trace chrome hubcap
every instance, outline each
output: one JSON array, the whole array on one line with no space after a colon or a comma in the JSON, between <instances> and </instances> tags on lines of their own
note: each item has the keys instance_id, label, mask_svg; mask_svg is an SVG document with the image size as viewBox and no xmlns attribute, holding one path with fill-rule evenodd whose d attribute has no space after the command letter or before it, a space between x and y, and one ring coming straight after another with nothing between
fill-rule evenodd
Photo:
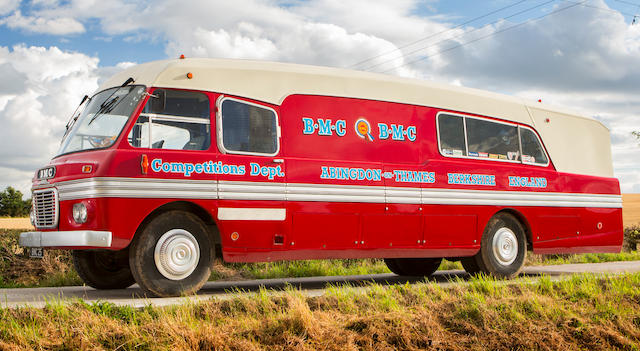
<instances>
[{"instance_id":1,"label":"chrome hubcap","mask_svg":"<svg viewBox=\"0 0 640 351\"><path fill-rule=\"evenodd\" d=\"M518 252L518 244L516 236L512 230L508 228L504 227L499 229L496 233L493 238L492 244L494 255L498 262L502 265L506 266L512 264L516 260Z\"/></svg>"},{"instance_id":2,"label":"chrome hubcap","mask_svg":"<svg viewBox=\"0 0 640 351\"><path fill-rule=\"evenodd\" d=\"M154 258L157 269L163 276L171 280L180 280L189 276L195 269L199 261L200 252L197 241L193 235L187 231L182 229L172 229L161 236L155 247Z\"/></svg>"}]
</instances>

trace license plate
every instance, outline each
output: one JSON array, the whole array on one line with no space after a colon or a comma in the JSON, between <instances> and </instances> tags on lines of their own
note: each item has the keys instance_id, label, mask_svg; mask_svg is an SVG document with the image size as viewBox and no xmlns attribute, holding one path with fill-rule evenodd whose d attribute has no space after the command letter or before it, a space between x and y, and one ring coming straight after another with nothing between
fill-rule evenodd
<instances>
[{"instance_id":1,"label":"license plate","mask_svg":"<svg viewBox=\"0 0 640 351\"><path fill-rule=\"evenodd\" d=\"M29 257L32 258L39 258L39 259L43 258L44 250L42 247L32 247L30 248L29 249Z\"/></svg>"}]
</instances>

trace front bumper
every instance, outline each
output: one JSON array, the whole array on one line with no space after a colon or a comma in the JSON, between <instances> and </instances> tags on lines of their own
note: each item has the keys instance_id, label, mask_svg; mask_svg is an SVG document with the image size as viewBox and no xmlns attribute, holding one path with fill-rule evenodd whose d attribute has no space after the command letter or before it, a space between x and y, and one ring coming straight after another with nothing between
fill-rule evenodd
<instances>
[{"instance_id":1,"label":"front bumper","mask_svg":"<svg viewBox=\"0 0 640 351\"><path fill-rule=\"evenodd\" d=\"M110 247L112 242L112 232L104 231L53 231L49 232L25 232L20 234L19 241L20 246L27 247Z\"/></svg>"}]
</instances>

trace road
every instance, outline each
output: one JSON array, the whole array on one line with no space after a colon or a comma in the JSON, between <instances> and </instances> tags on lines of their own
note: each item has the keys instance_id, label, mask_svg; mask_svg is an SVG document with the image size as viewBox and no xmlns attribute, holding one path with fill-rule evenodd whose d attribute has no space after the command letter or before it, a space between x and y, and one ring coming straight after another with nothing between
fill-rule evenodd
<instances>
[{"instance_id":1,"label":"road","mask_svg":"<svg viewBox=\"0 0 640 351\"><path fill-rule=\"evenodd\" d=\"M60 300L66 304L82 298L85 302L108 301L118 305L127 305L138 307L149 305L162 306L205 300L212 298L227 299L237 296L238 290L246 292L254 291L264 288L272 290L275 294L289 286L300 288L308 296L318 296L323 294L328 285L343 285L347 284L365 289L367 284L373 282L386 285L423 282L425 278L415 277L400 277L393 274L377 274L371 275L317 277L301 278L270 279L239 281L223 281L207 282L196 296L169 298L148 298L143 295L141 290L135 285L127 289L111 290L96 290L89 287L81 286L45 288L11 289L0 289L0 307L14 307L23 306L42 307L49 301ZM627 262L614 262L591 264L577 264L525 267L522 274L535 280L542 275L548 275L556 279L563 279L571 274L584 273L597 273L612 274L628 272L640 272L640 261L631 261ZM469 276L463 271L457 270L439 271L427 280L444 285L458 284L450 281L458 277L465 281Z\"/></svg>"}]
</instances>

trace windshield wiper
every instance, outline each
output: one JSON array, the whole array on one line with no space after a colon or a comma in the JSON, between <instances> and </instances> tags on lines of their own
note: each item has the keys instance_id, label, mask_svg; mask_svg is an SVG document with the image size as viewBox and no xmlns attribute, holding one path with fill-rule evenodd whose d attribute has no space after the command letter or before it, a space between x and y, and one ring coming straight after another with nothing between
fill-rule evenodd
<instances>
[{"instance_id":1,"label":"windshield wiper","mask_svg":"<svg viewBox=\"0 0 640 351\"><path fill-rule=\"evenodd\" d=\"M74 111L65 128L65 132L62 138L63 141L66 136L67 136L71 128L75 123L79 117L81 115L77 113L80 108L87 100L91 100L88 95L84 95L81 102L80 103Z\"/></svg>"},{"instance_id":2,"label":"windshield wiper","mask_svg":"<svg viewBox=\"0 0 640 351\"><path fill-rule=\"evenodd\" d=\"M117 97L111 101L110 99L115 93L119 91L119 89L115 89L101 105L99 110L96 113L90 120L87 125L90 125L96 118L105 113L109 108L109 111L113 110L122 100ZM119 87L122 88L135 81L131 76ZM118 101L118 103L115 102Z\"/></svg>"}]
</instances>

